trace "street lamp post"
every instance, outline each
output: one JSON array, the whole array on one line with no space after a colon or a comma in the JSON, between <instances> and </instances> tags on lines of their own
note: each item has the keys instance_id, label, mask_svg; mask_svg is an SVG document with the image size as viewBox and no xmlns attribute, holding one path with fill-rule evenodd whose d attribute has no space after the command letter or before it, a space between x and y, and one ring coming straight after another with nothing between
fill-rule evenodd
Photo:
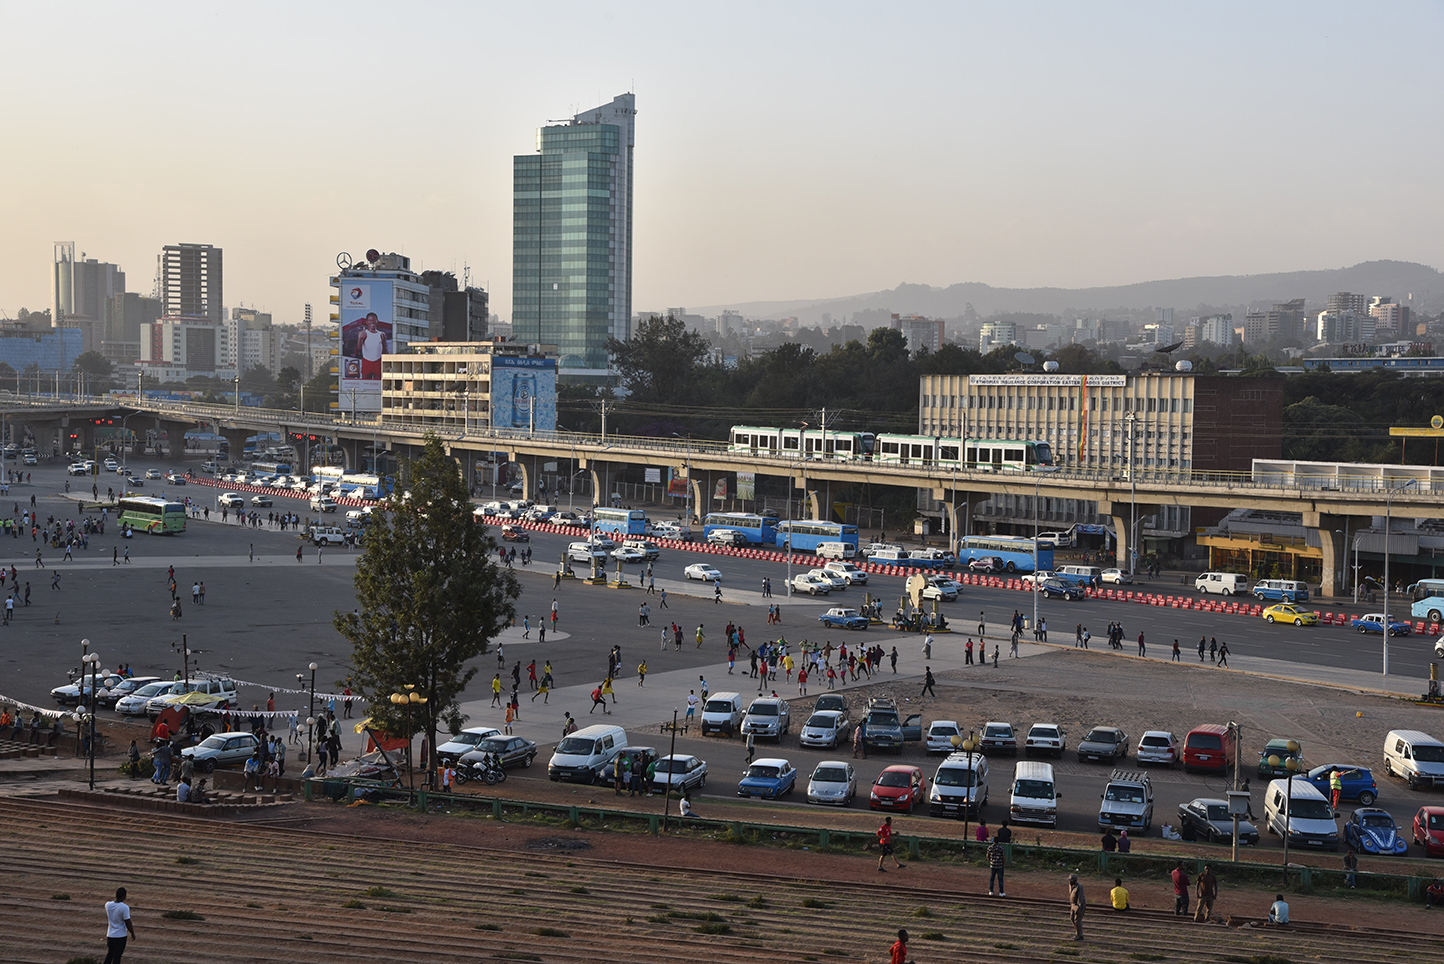
<instances>
[{"instance_id":1,"label":"street lamp post","mask_svg":"<svg viewBox=\"0 0 1444 964\"><path fill-rule=\"evenodd\" d=\"M1386 514L1384 540L1384 585L1382 618L1383 652L1382 675L1387 677L1388 673L1390 625L1389 606L1390 584L1389 568L1390 552L1389 546L1391 525L1391 504L1394 488L1386 484ZM1416 483L1417 479L1410 479L1397 488L1401 491Z\"/></svg>"},{"instance_id":2,"label":"street lamp post","mask_svg":"<svg viewBox=\"0 0 1444 964\"><path fill-rule=\"evenodd\" d=\"M319 665L312 661L309 665L310 675L310 682L308 708L308 729L307 758L309 763L313 758L313 742L315 734L314 709L315 693L315 675ZM298 680L302 677L298 673Z\"/></svg>"},{"instance_id":3,"label":"street lamp post","mask_svg":"<svg viewBox=\"0 0 1444 964\"><path fill-rule=\"evenodd\" d=\"M673 432L673 436L683 439L685 444L685 460L684 464L686 488L684 499L684 505L686 516L686 527L690 530L692 523L692 514L691 505L692 491L690 475L690 433L685 436L679 433Z\"/></svg>"},{"instance_id":4,"label":"street lamp post","mask_svg":"<svg viewBox=\"0 0 1444 964\"><path fill-rule=\"evenodd\" d=\"M1299 765L1299 761L1296 755L1299 750L1299 744L1291 740L1286 746L1290 756L1282 762L1276 754L1269 756L1268 761L1272 768L1278 768L1281 762L1288 773L1287 780L1287 804L1284 839L1283 874L1283 883L1287 887L1289 864L1289 852L1291 831L1292 798L1293 782Z\"/></svg>"},{"instance_id":5,"label":"street lamp post","mask_svg":"<svg viewBox=\"0 0 1444 964\"><path fill-rule=\"evenodd\" d=\"M404 707L404 714L405 724L408 728L407 761L409 788L414 792L414 760L412 752L412 739L415 734L410 731L411 723L411 717L410 710L412 706L426 703L427 699L416 692L414 684L404 684L404 692L395 692L390 695L390 701L400 709Z\"/></svg>"},{"instance_id":6,"label":"street lamp post","mask_svg":"<svg viewBox=\"0 0 1444 964\"><path fill-rule=\"evenodd\" d=\"M83 657L83 664L88 664L90 679L89 707L88 711L89 733L88 763L89 775L89 789L94 790L95 735L96 731L95 715L97 704L96 688L98 684L98 669L100 658L97 653L89 653ZM83 666L80 684L82 692L82 706L84 702L85 675ZM77 719L77 740L79 740L81 722ZM88 646L89 641L84 639L83 644Z\"/></svg>"},{"instance_id":7,"label":"street lamp post","mask_svg":"<svg viewBox=\"0 0 1444 964\"><path fill-rule=\"evenodd\" d=\"M1040 581L1038 577L1038 547L1040 510L1039 505L1039 495L1040 477L1035 473L1035 498L1033 507L1034 523L1034 537L1032 546L1033 564L1033 615L1032 626L1034 630L1035 641L1038 637Z\"/></svg>"},{"instance_id":8,"label":"street lamp post","mask_svg":"<svg viewBox=\"0 0 1444 964\"><path fill-rule=\"evenodd\" d=\"M671 782L669 769L669 774L664 795L664 812L662 826L662 832L666 833L670 807L670 800ZM677 727L678 709L674 706L673 724L671 730L671 747L669 751L669 761L675 761L675 744Z\"/></svg>"}]
</instances>

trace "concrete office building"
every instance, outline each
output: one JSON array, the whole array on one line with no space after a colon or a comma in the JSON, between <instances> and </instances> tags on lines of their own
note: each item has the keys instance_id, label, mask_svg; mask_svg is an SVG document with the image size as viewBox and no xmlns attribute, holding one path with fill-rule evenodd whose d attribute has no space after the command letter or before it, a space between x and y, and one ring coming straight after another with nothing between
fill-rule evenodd
<instances>
[{"instance_id":1,"label":"concrete office building","mask_svg":"<svg viewBox=\"0 0 1444 964\"><path fill-rule=\"evenodd\" d=\"M555 346L492 342L423 342L410 345L408 351L382 356L381 413L384 419L423 425L446 436L495 427L520 430L555 431L557 359Z\"/></svg>"},{"instance_id":2,"label":"concrete office building","mask_svg":"<svg viewBox=\"0 0 1444 964\"><path fill-rule=\"evenodd\" d=\"M1312 333L1308 328L1303 299L1295 299L1288 302L1275 304L1270 310L1249 311L1245 318L1243 339L1249 346L1278 339L1310 338Z\"/></svg>"},{"instance_id":3,"label":"concrete office building","mask_svg":"<svg viewBox=\"0 0 1444 964\"><path fill-rule=\"evenodd\" d=\"M979 337L979 350L981 354L986 354L995 348L1012 344L1017 344L1018 339L1017 326L1010 322L988 322L981 326Z\"/></svg>"},{"instance_id":4,"label":"concrete office building","mask_svg":"<svg viewBox=\"0 0 1444 964\"><path fill-rule=\"evenodd\" d=\"M109 319L99 350L115 365L130 366L141 358L141 334L143 326L158 321L161 316L161 301L157 298L149 298L133 292L121 292L112 297Z\"/></svg>"},{"instance_id":5,"label":"concrete office building","mask_svg":"<svg viewBox=\"0 0 1444 964\"><path fill-rule=\"evenodd\" d=\"M1408 330L1411 322L1411 312L1408 306L1397 303L1390 297L1376 297L1370 300L1369 313L1376 321L1376 334L1394 336L1400 335L1411 336L1416 333Z\"/></svg>"},{"instance_id":6,"label":"concrete office building","mask_svg":"<svg viewBox=\"0 0 1444 964\"><path fill-rule=\"evenodd\" d=\"M227 380L234 379L236 375L234 361L223 361L223 341L227 335L225 326L216 324L208 317L167 317L142 327L141 358L137 366L146 377L161 382L183 382L192 377L205 376Z\"/></svg>"},{"instance_id":7,"label":"concrete office building","mask_svg":"<svg viewBox=\"0 0 1444 964\"><path fill-rule=\"evenodd\" d=\"M431 288L411 267L409 256L371 251L375 260L354 262L331 277L330 283L339 293L330 297L339 310L330 316L339 326L328 333L335 343L332 362L338 376L336 410L347 413L381 411L382 357L405 350L406 345L428 341L431 336Z\"/></svg>"},{"instance_id":8,"label":"concrete office building","mask_svg":"<svg viewBox=\"0 0 1444 964\"><path fill-rule=\"evenodd\" d=\"M451 342L476 342L488 338L489 296L483 288L459 285L454 273L431 270L422 272L421 279L429 287L429 325L430 339Z\"/></svg>"},{"instance_id":9,"label":"concrete office building","mask_svg":"<svg viewBox=\"0 0 1444 964\"><path fill-rule=\"evenodd\" d=\"M560 376L563 381L605 383L612 378L606 345L608 339L629 340L632 326L633 154L635 139L635 97L628 92L608 104L579 114L566 123L539 128L536 153L514 156L513 330L517 342L558 345Z\"/></svg>"},{"instance_id":10,"label":"concrete office building","mask_svg":"<svg viewBox=\"0 0 1444 964\"><path fill-rule=\"evenodd\" d=\"M174 245L166 245L158 259L161 279L162 314L169 317L208 318L219 327L224 321L222 250L208 244L182 243Z\"/></svg>"},{"instance_id":11,"label":"concrete office building","mask_svg":"<svg viewBox=\"0 0 1444 964\"><path fill-rule=\"evenodd\" d=\"M1132 463L1145 470L1249 472L1254 458L1278 458L1281 451L1282 393L1278 380L1159 372L1140 375L1099 375L1027 374L955 376L933 375L920 379L920 435L1047 441L1060 465L1121 473ZM973 509L974 532L996 529L1031 534L1034 517L1032 496L996 498ZM1037 513L1043 529L1065 528L1075 524L1108 526L1112 520L1098 515L1095 502L1048 498ZM1143 526L1145 545L1180 539L1218 510L1200 510L1193 519L1186 508L1168 507ZM924 510L941 513L926 489Z\"/></svg>"},{"instance_id":12,"label":"concrete office building","mask_svg":"<svg viewBox=\"0 0 1444 964\"><path fill-rule=\"evenodd\" d=\"M921 316L903 316L891 314L890 327L903 333L910 353L917 354L922 351L937 352L945 342L945 322L941 319L931 319Z\"/></svg>"},{"instance_id":13,"label":"concrete office building","mask_svg":"<svg viewBox=\"0 0 1444 964\"><path fill-rule=\"evenodd\" d=\"M54 245L52 323L55 328L75 328L81 331L83 351L100 350L110 324L114 298L125 292L125 273L116 265L85 258L83 251L77 259L74 242L59 242Z\"/></svg>"}]
</instances>

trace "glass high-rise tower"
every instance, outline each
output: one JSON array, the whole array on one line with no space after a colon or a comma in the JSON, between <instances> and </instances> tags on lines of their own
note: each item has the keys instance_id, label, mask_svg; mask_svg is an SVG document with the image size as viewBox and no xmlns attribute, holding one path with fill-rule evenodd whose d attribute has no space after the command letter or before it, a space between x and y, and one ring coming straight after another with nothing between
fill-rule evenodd
<instances>
[{"instance_id":1,"label":"glass high-rise tower","mask_svg":"<svg viewBox=\"0 0 1444 964\"><path fill-rule=\"evenodd\" d=\"M603 382L609 377L608 338L628 339L631 333L632 239L632 206L635 97L628 92L606 105L575 115L570 122L539 128L536 154L514 156L513 340L558 346L560 380L576 382Z\"/></svg>"}]
</instances>

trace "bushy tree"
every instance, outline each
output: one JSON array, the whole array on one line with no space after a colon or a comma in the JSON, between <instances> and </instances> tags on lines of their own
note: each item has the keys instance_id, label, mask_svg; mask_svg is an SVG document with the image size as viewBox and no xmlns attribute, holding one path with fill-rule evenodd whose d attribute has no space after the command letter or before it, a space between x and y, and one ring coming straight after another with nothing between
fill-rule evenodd
<instances>
[{"instance_id":1,"label":"bushy tree","mask_svg":"<svg viewBox=\"0 0 1444 964\"><path fill-rule=\"evenodd\" d=\"M474 520L464 481L455 463L435 437L429 437L419 459L402 463L394 493L384 511L374 513L354 579L360 606L356 613L335 612L332 625L352 644L353 685L378 727L393 735L425 733L432 748L440 719L458 730L462 722L459 697L477 670L466 665L487 651L490 641L513 619L520 588L515 574L495 564L496 544L486 525ZM389 697L411 685L427 702L408 709L398 708Z\"/></svg>"}]
</instances>

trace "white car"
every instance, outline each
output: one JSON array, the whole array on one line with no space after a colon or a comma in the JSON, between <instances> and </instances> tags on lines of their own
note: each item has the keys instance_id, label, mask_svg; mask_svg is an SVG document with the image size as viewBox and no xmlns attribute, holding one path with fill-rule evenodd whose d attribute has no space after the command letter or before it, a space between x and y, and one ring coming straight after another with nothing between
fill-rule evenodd
<instances>
[{"instance_id":1,"label":"white car","mask_svg":"<svg viewBox=\"0 0 1444 964\"><path fill-rule=\"evenodd\" d=\"M868 573L851 562L843 561L834 561L826 564L825 569L840 576L850 585L865 585L868 580Z\"/></svg>"},{"instance_id":2,"label":"white car","mask_svg":"<svg viewBox=\"0 0 1444 964\"><path fill-rule=\"evenodd\" d=\"M116 472L118 464L116 460L112 458L106 458L103 463L103 467L106 472Z\"/></svg>"},{"instance_id":3,"label":"white car","mask_svg":"<svg viewBox=\"0 0 1444 964\"><path fill-rule=\"evenodd\" d=\"M938 589L942 599L949 601L956 600L961 590L961 585L955 581L945 576L934 575L927 577L928 587ZM925 598L929 598L925 593Z\"/></svg>"},{"instance_id":4,"label":"white car","mask_svg":"<svg viewBox=\"0 0 1444 964\"><path fill-rule=\"evenodd\" d=\"M243 507L245 500L239 493L226 493L217 498L217 504L223 507L234 508Z\"/></svg>"},{"instance_id":5,"label":"white car","mask_svg":"<svg viewBox=\"0 0 1444 964\"><path fill-rule=\"evenodd\" d=\"M1049 570L1039 570L1035 572L1025 574L1020 577L1020 581L1026 586L1035 587L1048 580L1056 578L1056 572Z\"/></svg>"},{"instance_id":6,"label":"white car","mask_svg":"<svg viewBox=\"0 0 1444 964\"><path fill-rule=\"evenodd\" d=\"M437 755L439 760L455 760L466 753L476 749L477 745L489 737L502 735L500 730L493 727L473 727L464 729L459 733L454 735L447 741L437 747Z\"/></svg>"},{"instance_id":7,"label":"white car","mask_svg":"<svg viewBox=\"0 0 1444 964\"><path fill-rule=\"evenodd\" d=\"M177 685L173 679L148 683L117 701L115 710L123 716L137 716L146 714L149 701L156 696L169 692L173 686Z\"/></svg>"},{"instance_id":8,"label":"white car","mask_svg":"<svg viewBox=\"0 0 1444 964\"><path fill-rule=\"evenodd\" d=\"M847 761L833 760L824 760L817 765L809 781L807 791L807 801L812 804L841 806L846 807L855 796L857 783L854 768Z\"/></svg>"},{"instance_id":9,"label":"white car","mask_svg":"<svg viewBox=\"0 0 1444 964\"><path fill-rule=\"evenodd\" d=\"M832 590L832 585L830 581L808 573L803 573L794 577L792 581L792 590L796 593L804 593L812 595L828 595Z\"/></svg>"},{"instance_id":10,"label":"white car","mask_svg":"<svg viewBox=\"0 0 1444 964\"><path fill-rule=\"evenodd\" d=\"M1073 546L1075 540L1072 532L1061 532L1052 531L1038 533L1037 540L1039 547L1047 546L1053 548L1069 548Z\"/></svg>"},{"instance_id":11,"label":"white car","mask_svg":"<svg viewBox=\"0 0 1444 964\"><path fill-rule=\"evenodd\" d=\"M720 580L722 576L719 570L709 564L699 563L687 566L684 570L684 577L689 580L698 580L706 582L711 582Z\"/></svg>"},{"instance_id":12,"label":"white car","mask_svg":"<svg viewBox=\"0 0 1444 964\"><path fill-rule=\"evenodd\" d=\"M1109 568L1101 570L1101 582L1119 585L1133 584L1134 580L1132 576L1118 568Z\"/></svg>"},{"instance_id":13,"label":"white car","mask_svg":"<svg viewBox=\"0 0 1444 964\"><path fill-rule=\"evenodd\" d=\"M807 574L811 576L815 576L829 583L833 590L845 590L849 584L846 578L840 574L826 568L810 569Z\"/></svg>"},{"instance_id":14,"label":"white car","mask_svg":"<svg viewBox=\"0 0 1444 964\"><path fill-rule=\"evenodd\" d=\"M925 736L925 748L927 753L941 753L950 754L958 748L952 741L955 737L960 739L964 738L961 730L956 722L951 720L935 720L929 726Z\"/></svg>"},{"instance_id":15,"label":"white car","mask_svg":"<svg viewBox=\"0 0 1444 964\"><path fill-rule=\"evenodd\" d=\"M1051 753L1061 757L1066 747L1066 731L1056 724L1046 723L1037 723L1030 728L1026 736L1023 749L1026 754L1039 753Z\"/></svg>"},{"instance_id":16,"label":"white car","mask_svg":"<svg viewBox=\"0 0 1444 964\"><path fill-rule=\"evenodd\" d=\"M622 546L611 550L610 556L624 563L638 563L646 561L647 555L644 550L626 546Z\"/></svg>"},{"instance_id":17,"label":"white car","mask_svg":"<svg viewBox=\"0 0 1444 964\"><path fill-rule=\"evenodd\" d=\"M1146 731L1141 736L1136 748L1136 758L1139 765L1149 764L1171 766L1181 758L1178 737L1170 731Z\"/></svg>"},{"instance_id":18,"label":"white car","mask_svg":"<svg viewBox=\"0 0 1444 964\"><path fill-rule=\"evenodd\" d=\"M83 463L71 463L67 468L67 473L73 476L86 475L89 471Z\"/></svg>"},{"instance_id":19,"label":"white car","mask_svg":"<svg viewBox=\"0 0 1444 964\"><path fill-rule=\"evenodd\" d=\"M678 541L690 541L691 533L689 529L685 529L676 523L667 522L652 523L650 535L655 538L660 538Z\"/></svg>"},{"instance_id":20,"label":"white car","mask_svg":"<svg viewBox=\"0 0 1444 964\"><path fill-rule=\"evenodd\" d=\"M684 754L676 754L661 757L656 764L653 787L658 793L670 789L681 789L685 791L698 790L706 784L707 766L706 762L692 755Z\"/></svg>"}]
</instances>

